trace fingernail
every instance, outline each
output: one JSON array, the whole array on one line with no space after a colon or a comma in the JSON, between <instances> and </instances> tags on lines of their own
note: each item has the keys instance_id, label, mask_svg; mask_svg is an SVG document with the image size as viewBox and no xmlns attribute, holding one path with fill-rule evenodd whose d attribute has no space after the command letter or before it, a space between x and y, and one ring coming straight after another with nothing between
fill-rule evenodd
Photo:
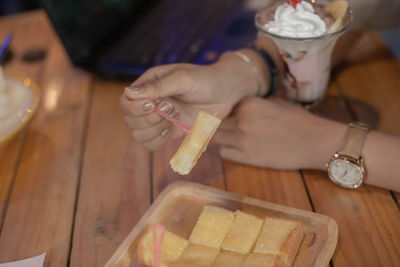
<instances>
[{"instance_id":1,"label":"fingernail","mask_svg":"<svg viewBox=\"0 0 400 267\"><path fill-rule=\"evenodd\" d=\"M162 137L166 137L164 136L168 135L169 131L170 133L170 128L168 128L164 130L161 134Z\"/></svg>"},{"instance_id":2,"label":"fingernail","mask_svg":"<svg viewBox=\"0 0 400 267\"><path fill-rule=\"evenodd\" d=\"M143 87L141 87L129 86L125 88L128 93L130 94L137 95L143 93L144 91Z\"/></svg>"},{"instance_id":3,"label":"fingernail","mask_svg":"<svg viewBox=\"0 0 400 267\"><path fill-rule=\"evenodd\" d=\"M167 114L170 115L171 117L175 117L178 113L178 110L175 108L174 108Z\"/></svg>"},{"instance_id":4,"label":"fingernail","mask_svg":"<svg viewBox=\"0 0 400 267\"><path fill-rule=\"evenodd\" d=\"M173 108L172 104L171 104L168 102L163 102L159 107L160 110L168 114L168 113L172 112Z\"/></svg>"},{"instance_id":5,"label":"fingernail","mask_svg":"<svg viewBox=\"0 0 400 267\"><path fill-rule=\"evenodd\" d=\"M153 103L149 101L148 101L144 103L141 108L142 110L142 111L146 112L150 112L154 110L155 107Z\"/></svg>"}]
</instances>

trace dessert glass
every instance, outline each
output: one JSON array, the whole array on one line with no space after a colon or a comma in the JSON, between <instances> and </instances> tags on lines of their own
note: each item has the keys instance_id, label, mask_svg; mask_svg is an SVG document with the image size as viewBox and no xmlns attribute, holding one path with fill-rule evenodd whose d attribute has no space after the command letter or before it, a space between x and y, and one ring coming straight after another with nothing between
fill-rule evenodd
<instances>
[{"instance_id":1,"label":"dessert glass","mask_svg":"<svg viewBox=\"0 0 400 267\"><path fill-rule=\"evenodd\" d=\"M294 37L285 37L268 32L265 25L274 19L275 9L285 2L281 1L272 1L269 5L257 12L255 19L255 24L259 31L259 35L268 37L274 41L285 64L285 69L282 77L286 95L289 100L306 108L311 108L318 104L324 97L327 87L329 81L331 65L331 55L335 44L339 36L346 32L352 19L352 15L351 10L347 10L340 28L329 32L329 25L327 25L327 32L317 37L300 38ZM328 0L319 0L317 4L313 4L315 8L322 8L332 2ZM331 18L332 23L335 21Z\"/></svg>"}]
</instances>

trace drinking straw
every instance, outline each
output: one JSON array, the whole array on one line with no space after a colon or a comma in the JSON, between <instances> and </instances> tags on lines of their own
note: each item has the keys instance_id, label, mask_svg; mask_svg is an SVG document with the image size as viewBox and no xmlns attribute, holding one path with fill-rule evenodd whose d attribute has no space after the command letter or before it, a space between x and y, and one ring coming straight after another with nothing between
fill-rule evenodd
<instances>
[{"instance_id":1,"label":"drinking straw","mask_svg":"<svg viewBox=\"0 0 400 267\"><path fill-rule=\"evenodd\" d=\"M166 113L157 108L154 110L160 115L170 121L175 125L181 129L185 132L188 133L190 131L191 127L188 126L182 122L170 116Z\"/></svg>"},{"instance_id":2,"label":"drinking straw","mask_svg":"<svg viewBox=\"0 0 400 267\"><path fill-rule=\"evenodd\" d=\"M159 224L157 224L153 226L153 236L154 250L154 254L153 267L158 267L160 266L160 262L162 245L163 240L165 231L165 227Z\"/></svg>"}]
</instances>

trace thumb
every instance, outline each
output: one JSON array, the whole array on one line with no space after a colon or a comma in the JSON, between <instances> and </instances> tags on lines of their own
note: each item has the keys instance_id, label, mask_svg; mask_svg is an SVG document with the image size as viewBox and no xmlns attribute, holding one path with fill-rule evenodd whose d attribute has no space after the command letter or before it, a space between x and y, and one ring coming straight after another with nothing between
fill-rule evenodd
<instances>
[{"instance_id":1,"label":"thumb","mask_svg":"<svg viewBox=\"0 0 400 267\"><path fill-rule=\"evenodd\" d=\"M185 93L191 90L194 84L193 80L186 70L177 70L167 75L162 77L157 77L151 81L145 83L140 85L133 85L125 88L125 94L128 99L133 100L144 98L149 99L156 99L173 96L180 95Z\"/></svg>"}]
</instances>

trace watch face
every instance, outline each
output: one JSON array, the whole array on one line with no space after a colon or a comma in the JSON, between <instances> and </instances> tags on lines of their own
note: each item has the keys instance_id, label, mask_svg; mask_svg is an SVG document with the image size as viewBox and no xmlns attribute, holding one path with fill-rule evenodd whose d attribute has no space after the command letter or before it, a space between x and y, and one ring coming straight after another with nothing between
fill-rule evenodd
<instances>
[{"instance_id":1,"label":"watch face","mask_svg":"<svg viewBox=\"0 0 400 267\"><path fill-rule=\"evenodd\" d=\"M329 165L328 169L328 173L331 180L343 186L351 188L355 188L361 185L363 178L363 173L361 168L357 165L346 160L338 159L332 161Z\"/></svg>"}]
</instances>

